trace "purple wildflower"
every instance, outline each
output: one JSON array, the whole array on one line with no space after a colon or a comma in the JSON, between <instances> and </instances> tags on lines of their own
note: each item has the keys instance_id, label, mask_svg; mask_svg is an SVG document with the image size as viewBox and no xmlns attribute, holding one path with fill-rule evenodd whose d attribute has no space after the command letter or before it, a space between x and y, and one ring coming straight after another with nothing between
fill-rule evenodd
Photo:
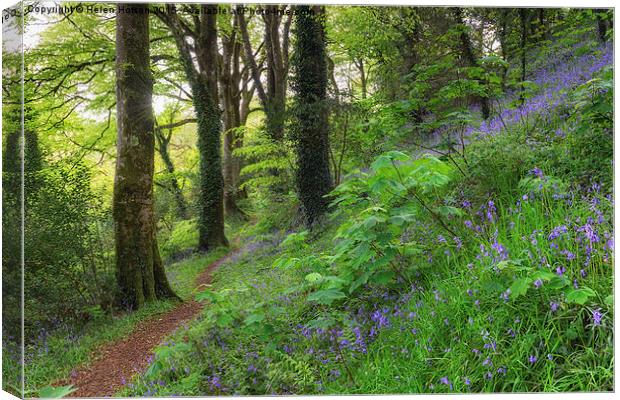
<instances>
[{"instance_id":1,"label":"purple wildflower","mask_svg":"<svg viewBox=\"0 0 620 400\"><path fill-rule=\"evenodd\" d=\"M596 308L598 309L592 310L592 317L594 325L595 326L600 326L601 324L602 318L603 316L600 311L600 308Z\"/></svg>"},{"instance_id":2,"label":"purple wildflower","mask_svg":"<svg viewBox=\"0 0 620 400\"><path fill-rule=\"evenodd\" d=\"M530 171L530 175L531 174L541 179L545 178L544 177L544 175L541 169L537 167L536 167Z\"/></svg>"},{"instance_id":3,"label":"purple wildflower","mask_svg":"<svg viewBox=\"0 0 620 400\"><path fill-rule=\"evenodd\" d=\"M453 386L451 382L449 381L448 377L444 377L440 378L440 383L442 384L450 387L451 390Z\"/></svg>"},{"instance_id":4,"label":"purple wildflower","mask_svg":"<svg viewBox=\"0 0 620 400\"><path fill-rule=\"evenodd\" d=\"M553 302L550 302L550 306L551 312L555 313L557 310L559 306L559 304L555 302L551 301Z\"/></svg>"}]
</instances>

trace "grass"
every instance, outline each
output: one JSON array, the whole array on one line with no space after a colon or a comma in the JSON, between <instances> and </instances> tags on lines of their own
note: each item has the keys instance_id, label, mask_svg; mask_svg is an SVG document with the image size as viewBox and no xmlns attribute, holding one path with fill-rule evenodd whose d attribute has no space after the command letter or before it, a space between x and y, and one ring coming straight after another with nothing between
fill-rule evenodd
<instances>
[{"instance_id":1,"label":"grass","mask_svg":"<svg viewBox=\"0 0 620 400\"><path fill-rule=\"evenodd\" d=\"M470 175L456 178L446 199L454 203L467 199L472 206L460 206L466 213L451 223L462 244L447 235L438 223L412 224L410 233L425 244L430 253L409 259L408 272L414 279L411 287L395 281L366 286L360 294L328 306L308 302L308 274L320 267L326 275L332 272L323 260L333 252L335 231L342 221L334 220L313 231L298 249L281 244L284 234L261 231L259 226L242 230L250 252L232 259L216 272L211 294L202 297L210 303L202 315L168 345L159 347L150 369L120 392L119 396L255 394L342 394L599 391L613 390L613 288L612 199L596 189L571 187L574 177L556 160L547 160L547 154L572 151L569 132L567 142L562 139L536 142L525 140L527 127L516 125L503 135L473 143L469 149ZM265 214L267 222L287 220L290 207ZM585 298L574 300L579 291L589 291ZM297 262L285 264L278 261L284 256Z\"/></svg>"},{"instance_id":2,"label":"grass","mask_svg":"<svg viewBox=\"0 0 620 400\"><path fill-rule=\"evenodd\" d=\"M45 338L45 342L30 347L26 353L30 355L26 365L26 395L35 395L40 388L62 379L68 379L72 371L90 362L98 347L124 337L130 333L135 327L140 322L173 309L178 303L170 301L159 301L149 304L134 313L125 313L115 316L105 315L89 323L77 334L60 330L52 333ZM222 257L227 253L228 249L220 248L206 255L202 254L196 254L185 260L173 264L167 267L167 273L174 291L185 300L192 298L194 288L193 283L196 278L208 265ZM18 365L4 365L7 370L17 371ZM8 375L4 381L19 380ZM11 362L8 358L4 359Z\"/></svg>"},{"instance_id":3,"label":"grass","mask_svg":"<svg viewBox=\"0 0 620 400\"><path fill-rule=\"evenodd\" d=\"M103 318L84 327L80 337L75 340L65 332L55 332L46 339L47 347L39 347L38 351L31 347L32 359L26 362L26 395L31 396L36 394L41 387L51 384L58 380L68 378L73 370L89 362L93 353L99 346L123 337L130 333L139 322L172 309L176 303L169 301L158 301L147 305L134 313L124 314L120 316Z\"/></svg>"}]
</instances>

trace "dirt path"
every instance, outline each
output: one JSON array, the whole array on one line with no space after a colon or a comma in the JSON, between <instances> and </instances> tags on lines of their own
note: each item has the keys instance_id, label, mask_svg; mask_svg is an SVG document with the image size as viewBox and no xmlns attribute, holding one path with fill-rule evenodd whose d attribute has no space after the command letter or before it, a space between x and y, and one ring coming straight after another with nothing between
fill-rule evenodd
<instances>
[{"instance_id":1,"label":"dirt path","mask_svg":"<svg viewBox=\"0 0 620 400\"><path fill-rule=\"evenodd\" d=\"M185 322L189 321L198 315L204 305L192 300L180 304L172 310L139 323L129 335L121 340L106 344L96 350L97 355L89 364L78 369L69 380L62 382L63 385L70 384L78 389L68 397L110 397L123 386L125 382L129 382L132 376L145 370L153 353L153 349ZM213 271L240 250L236 250L211 264L196 277L195 287L210 283Z\"/></svg>"}]
</instances>

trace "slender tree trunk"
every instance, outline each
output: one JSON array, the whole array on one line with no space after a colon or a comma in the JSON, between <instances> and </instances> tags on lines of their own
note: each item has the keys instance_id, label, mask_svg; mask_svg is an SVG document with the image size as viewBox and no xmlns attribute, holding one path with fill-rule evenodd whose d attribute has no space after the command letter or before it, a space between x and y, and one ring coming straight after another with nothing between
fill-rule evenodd
<instances>
[{"instance_id":1,"label":"slender tree trunk","mask_svg":"<svg viewBox=\"0 0 620 400\"><path fill-rule=\"evenodd\" d=\"M233 154L234 150L240 147L242 140L242 133L239 128L246 123L244 118L242 122L242 116L248 112L242 108L250 106L244 102L244 92L247 88L247 83L249 76L241 71L241 59L242 45L238 38L238 21L235 17L229 31L227 28L221 36L223 53L221 58L220 89L221 101L224 107L224 133L223 160L224 194L224 210L226 215L244 215L243 211L238 207L241 161L239 157Z\"/></svg>"},{"instance_id":2,"label":"slender tree trunk","mask_svg":"<svg viewBox=\"0 0 620 400\"><path fill-rule=\"evenodd\" d=\"M596 9L595 12L597 24L597 28L599 41L603 43L606 42L607 38L607 22L605 18L604 17L607 11L608 10L602 9Z\"/></svg>"},{"instance_id":3,"label":"slender tree trunk","mask_svg":"<svg viewBox=\"0 0 620 400\"><path fill-rule=\"evenodd\" d=\"M509 52L507 40L508 32L508 19L510 11L507 9L501 9L499 17L499 38L501 50L502 59L508 64ZM507 75L508 69L507 65L502 68L501 75L502 89L505 90L506 86Z\"/></svg>"},{"instance_id":4,"label":"slender tree trunk","mask_svg":"<svg viewBox=\"0 0 620 400\"><path fill-rule=\"evenodd\" d=\"M298 191L306 224L311 226L327 210L328 201L324 196L333 188L329 167L328 108L326 101L327 83L328 77L324 28L324 8L317 6L300 6L296 15L295 71L293 88L295 92L295 102L294 115L295 119L294 132L298 161L296 176Z\"/></svg>"},{"instance_id":5,"label":"slender tree trunk","mask_svg":"<svg viewBox=\"0 0 620 400\"><path fill-rule=\"evenodd\" d=\"M224 227L224 181L222 171L221 152L221 124L220 120L221 114L218 103L217 44L217 14L213 12L218 5L202 5L206 12L202 17L200 44L197 51L198 62L207 77L199 76L194 89L197 93L193 93L198 125L198 147L200 155L200 171L201 181L200 185L199 226L199 249L205 251L211 250L219 246L227 246L228 242L225 236ZM212 8L210 13L205 9Z\"/></svg>"},{"instance_id":6,"label":"slender tree trunk","mask_svg":"<svg viewBox=\"0 0 620 400\"><path fill-rule=\"evenodd\" d=\"M464 58L471 67L478 67L479 65L478 61L473 51L471 41L462 17L462 10L459 8L455 8L454 13L457 24L461 25L460 39L461 51ZM483 119L488 119L490 115L490 106L488 96L476 96L478 102L480 106ZM484 82L480 81L479 82L484 85Z\"/></svg>"},{"instance_id":7,"label":"slender tree trunk","mask_svg":"<svg viewBox=\"0 0 620 400\"><path fill-rule=\"evenodd\" d=\"M362 99L366 99L367 97L367 75L365 66L364 61L361 57L358 61L355 61L355 64L358 69L360 73L360 79L361 93Z\"/></svg>"},{"instance_id":8,"label":"slender tree trunk","mask_svg":"<svg viewBox=\"0 0 620 400\"><path fill-rule=\"evenodd\" d=\"M163 162L170 177L171 190L175 199L177 207L177 212L180 219L185 220L189 218L188 211L188 207L175 174L175 167L169 153L169 138L163 137L162 132L156 132L156 136L158 143L158 151Z\"/></svg>"},{"instance_id":9,"label":"slender tree trunk","mask_svg":"<svg viewBox=\"0 0 620 400\"><path fill-rule=\"evenodd\" d=\"M519 8L520 26L521 30L520 35L520 45L521 67L520 71L521 73L521 81L522 83L520 91L520 103L523 104L525 97L525 88L523 85L526 79L526 55L527 33L527 10L523 8Z\"/></svg>"},{"instance_id":10,"label":"slender tree trunk","mask_svg":"<svg viewBox=\"0 0 620 400\"><path fill-rule=\"evenodd\" d=\"M152 108L152 93L153 81L150 70L149 59L149 27L145 4L131 4L135 8L142 8L144 13L118 13L116 17L116 86L117 108L117 153L113 205L113 215L115 224L116 269L119 292L118 299L122 305L132 308L139 308L146 302L158 299L176 297L167 280L156 242L156 229L153 205L154 145L154 120Z\"/></svg>"},{"instance_id":11,"label":"slender tree trunk","mask_svg":"<svg viewBox=\"0 0 620 400\"><path fill-rule=\"evenodd\" d=\"M268 5L263 19L265 23L265 31L264 40L267 65L266 72L266 80L267 86L265 90L261 78L261 73L252 50L246 20L242 13L238 13L238 21L245 54L245 61L250 67L258 95L266 115L265 127L271 139L279 143L284 138L284 131L288 61L288 48L289 44L288 33L290 27L292 14L288 15L283 25L283 32L281 36L279 30L282 23L282 18L277 11L278 5Z\"/></svg>"}]
</instances>

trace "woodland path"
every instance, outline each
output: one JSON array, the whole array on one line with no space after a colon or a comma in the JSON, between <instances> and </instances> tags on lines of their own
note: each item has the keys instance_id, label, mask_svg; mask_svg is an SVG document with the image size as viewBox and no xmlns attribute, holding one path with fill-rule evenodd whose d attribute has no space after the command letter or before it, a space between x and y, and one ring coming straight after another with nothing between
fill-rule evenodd
<instances>
[{"instance_id":1,"label":"woodland path","mask_svg":"<svg viewBox=\"0 0 620 400\"><path fill-rule=\"evenodd\" d=\"M172 310L140 322L129 335L119 340L105 344L97 349L90 363L77 369L70 378L59 383L63 385L69 384L78 389L68 397L110 397L136 374L145 370L153 353L154 348L163 342L165 338L186 322L198 316L203 307L202 304L192 299L179 304ZM211 283L212 272L242 249L238 249L212 263L195 278L195 287Z\"/></svg>"}]
</instances>

